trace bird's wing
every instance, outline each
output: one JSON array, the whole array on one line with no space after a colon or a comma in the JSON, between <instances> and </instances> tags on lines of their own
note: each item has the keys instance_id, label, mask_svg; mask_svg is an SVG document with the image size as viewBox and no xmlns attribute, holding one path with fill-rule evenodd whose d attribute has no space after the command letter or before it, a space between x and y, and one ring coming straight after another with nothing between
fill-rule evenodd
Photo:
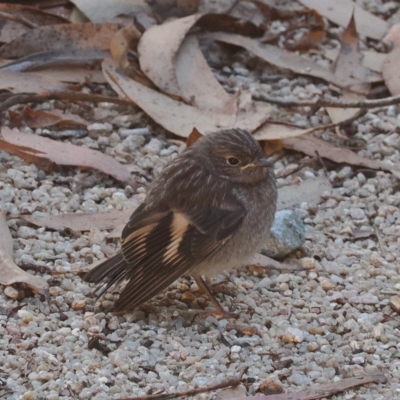
<instances>
[{"instance_id":1,"label":"bird's wing","mask_svg":"<svg viewBox=\"0 0 400 400\"><path fill-rule=\"evenodd\" d=\"M159 293L180 277L201 262L206 260L214 254L236 231L240 226L245 215L245 211L241 207L219 208L202 206L189 209L171 209L167 211L148 211L143 208L134 213L123 232L122 239L122 255L127 265L125 278L128 282L115 305L117 310L130 309L136 307Z\"/></svg>"}]
</instances>

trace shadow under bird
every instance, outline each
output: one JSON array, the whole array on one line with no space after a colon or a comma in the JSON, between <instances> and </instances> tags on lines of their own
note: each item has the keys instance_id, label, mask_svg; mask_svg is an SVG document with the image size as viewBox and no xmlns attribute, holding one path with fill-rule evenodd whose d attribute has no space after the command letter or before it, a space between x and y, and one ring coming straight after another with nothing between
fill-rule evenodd
<instances>
[{"instance_id":1,"label":"shadow under bird","mask_svg":"<svg viewBox=\"0 0 400 400\"><path fill-rule=\"evenodd\" d=\"M216 315L232 316L220 306L202 277L211 277L244 265L260 249L268 236L274 219L277 197L276 180L271 163L267 159L258 142L247 131L236 129L220 131L203 136L168 164L152 183L145 200L131 216L122 233L120 251L114 256L94 268L84 277L84 281L98 283L101 295L114 285L126 283L115 305L116 311L133 309L161 292L183 275L192 275L200 289L207 293L216 308Z\"/></svg>"}]
</instances>

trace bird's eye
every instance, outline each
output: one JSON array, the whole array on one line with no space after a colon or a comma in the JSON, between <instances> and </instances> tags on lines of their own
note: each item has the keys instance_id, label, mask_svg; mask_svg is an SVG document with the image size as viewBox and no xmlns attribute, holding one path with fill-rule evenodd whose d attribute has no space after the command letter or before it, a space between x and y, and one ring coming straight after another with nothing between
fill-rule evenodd
<instances>
[{"instance_id":1,"label":"bird's eye","mask_svg":"<svg viewBox=\"0 0 400 400\"><path fill-rule=\"evenodd\" d=\"M240 163L239 159L238 159L234 157L230 157L227 159L227 163L232 166L236 166Z\"/></svg>"}]
</instances>

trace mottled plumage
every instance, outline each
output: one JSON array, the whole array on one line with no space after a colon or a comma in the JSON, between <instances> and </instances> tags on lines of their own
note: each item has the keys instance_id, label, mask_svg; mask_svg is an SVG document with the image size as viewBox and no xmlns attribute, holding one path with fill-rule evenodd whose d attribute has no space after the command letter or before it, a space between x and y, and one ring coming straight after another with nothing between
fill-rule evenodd
<instances>
[{"instance_id":1,"label":"mottled plumage","mask_svg":"<svg viewBox=\"0 0 400 400\"><path fill-rule=\"evenodd\" d=\"M120 252L93 269L84 277L86 281L102 284L101 294L113 285L128 281L115 305L116 310L132 309L155 296L184 274L192 274L197 282L201 275L208 277L244 265L255 252L260 250L270 230L275 214L277 193L274 173L257 141L244 130L226 130L207 135L201 138L166 166L159 176L153 181L144 203L133 214L122 232Z\"/></svg>"}]
</instances>

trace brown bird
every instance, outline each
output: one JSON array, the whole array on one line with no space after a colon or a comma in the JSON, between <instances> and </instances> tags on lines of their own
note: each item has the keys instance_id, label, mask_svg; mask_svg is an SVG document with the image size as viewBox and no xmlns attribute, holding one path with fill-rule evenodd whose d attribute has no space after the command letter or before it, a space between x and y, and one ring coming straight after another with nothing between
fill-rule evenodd
<instances>
[{"instance_id":1,"label":"brown bird","mask_svg":"<svg viewBox=\"0 0 400 400\"><path fill-rule=\"evenodd\" d=\"M100 284L100 296L115 284L127 282L114 306L116 311L133 309L158 294L184 274L192 275L199 287L209 295L216 308L216 313L225 316L230 315L220 306L201 276L212 277L224 271L243 266L255 252L259 251L269 234L274 218L277 196L276 181L271 163L267 159L260 146L250 133L232 128L203 136L167 165L151 185L145 201L136 209L122 232L120 252L94 268L84 277L85 281Z\"/></svg>"}]
</instances>

